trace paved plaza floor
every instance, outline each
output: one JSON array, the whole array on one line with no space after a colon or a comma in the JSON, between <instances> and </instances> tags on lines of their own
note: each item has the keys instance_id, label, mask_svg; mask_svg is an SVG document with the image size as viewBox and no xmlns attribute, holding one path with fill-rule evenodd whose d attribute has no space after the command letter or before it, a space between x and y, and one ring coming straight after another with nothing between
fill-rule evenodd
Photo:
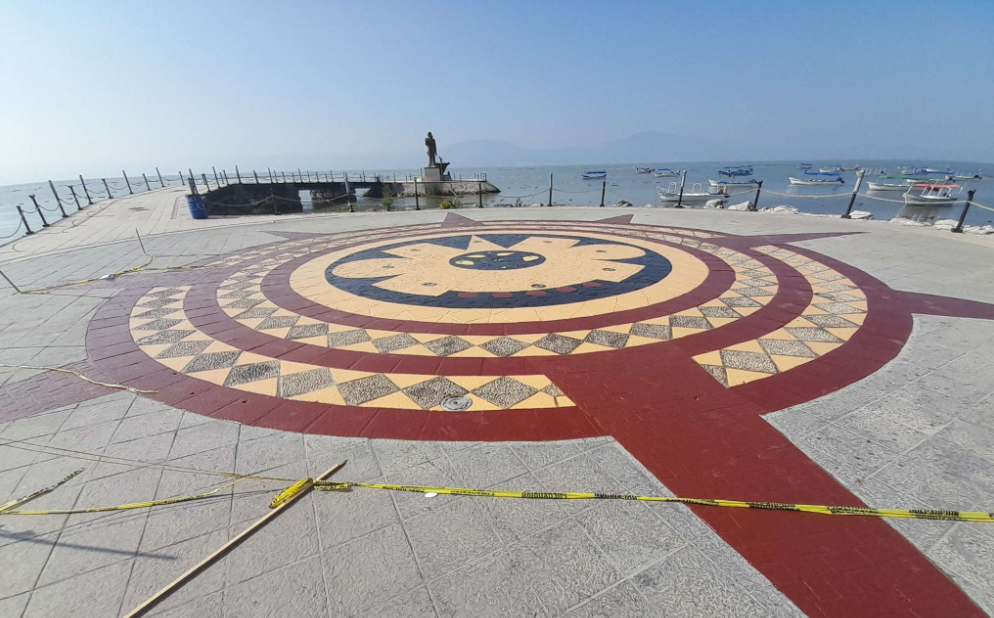
<instances>
[{"instance_id":1,"label":"paved plaza floor","mask_svg":"<svg viewBox=\"0 0 994 618\"><path fill-rule=\"evenodd\" d=\"M625 500L567 500L438 495L367 488L309 493L149 612L161 616L840 616L968 616L994 613L994 524L928 520L929 511L992 511L994 499L994 249L989 238L824 217L702 210L582 208L480 209L191 220L177 189L120 199L0 249L0 270L26 293L0 286L0 459L0 505L82 472L20 510L58 511L168 499L207 492L232 482L231 473L278 480L243 480L202 500L119 512L0 516L0 617L123 616L265 514L277 491L347 460L331 480L405 485L656 496L919 510L922 519L890 519ZM140 267L140 272L73 285L64 284Z\"/></svg>"}]
</instances>

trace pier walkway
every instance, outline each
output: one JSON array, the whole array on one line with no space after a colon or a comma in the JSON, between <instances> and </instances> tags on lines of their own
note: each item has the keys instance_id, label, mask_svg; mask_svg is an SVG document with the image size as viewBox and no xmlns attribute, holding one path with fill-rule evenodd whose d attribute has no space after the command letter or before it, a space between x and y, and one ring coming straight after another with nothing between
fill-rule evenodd
<instances>
[{"instance_id":1,"label":"pier walkway","mask_svg":"<svg viewBox=\"0 0 994 618\"><path fill-rule=\"evenodd\" d=\"M994 524L964 521L949 512L994 510L994 286L991 238L826 217L690 209L516 208L190 218L183 188L167 188L98 204L0 249L0 270L26 293L0 284L0 506L81 473L15 510L63 511L217 493L185 503L89 514L0 515L0 605L0 616L123 616L263 516L277 491L347 460L331 480L454 488L663 496L794 504L915 509L920 519L891 519L623 500L520 499L364 488L309 493L153 609L162 616L755 616L981 615L994 612ZM147 270L75 285L62 284L141 267ZM233 474L261 477L229 485Z\"/></svg>"}]
</instances>

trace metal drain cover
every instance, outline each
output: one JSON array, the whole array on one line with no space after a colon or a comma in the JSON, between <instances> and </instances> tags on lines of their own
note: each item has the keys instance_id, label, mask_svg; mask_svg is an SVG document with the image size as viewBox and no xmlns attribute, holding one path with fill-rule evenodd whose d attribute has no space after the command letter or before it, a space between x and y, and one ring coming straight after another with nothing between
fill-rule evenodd
<instances>
[{"instance_id":1,"label":"metal drain cover","mask_svg":"<svg viewBox=\"0 0 994 618\"><path fill-rule=\"evenodd\" d=\"M472 400L468 397L464 396L449 396L444 398L441 402L443 408L448 411L464 411L470 408L472 404Z\"/></svg>"}]
</instances>

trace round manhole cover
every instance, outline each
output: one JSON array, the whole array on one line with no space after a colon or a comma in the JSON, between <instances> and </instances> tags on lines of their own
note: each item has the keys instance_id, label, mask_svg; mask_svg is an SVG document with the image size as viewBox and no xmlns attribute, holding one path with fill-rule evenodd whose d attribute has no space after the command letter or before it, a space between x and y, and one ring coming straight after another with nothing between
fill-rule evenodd
<instances>
[{"instance_id":1,"label":"round manhole cover","mask_svg":"<svg viewBox=\"0 0 994 618\"><path fill-rule=\"evenodd\" d=\"M464 411L471 407L472 401L469 397L463 396L450 396L444 398L441 403L442 407L446 410L451 411Z\"/></svg>"}]
</instances>

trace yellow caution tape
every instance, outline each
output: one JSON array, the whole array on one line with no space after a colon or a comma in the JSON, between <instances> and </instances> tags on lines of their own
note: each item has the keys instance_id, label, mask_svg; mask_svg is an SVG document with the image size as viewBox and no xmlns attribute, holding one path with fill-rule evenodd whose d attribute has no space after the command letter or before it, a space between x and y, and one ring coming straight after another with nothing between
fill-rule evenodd
<instances>
[{"instance_id":1,"label":"yellow caution tape","mask_svg":"<svg viewBox=\"0 0 994 618\"><path fill-rule=\"evenodd\" d=\"M84 470L80 469L70 474L57 483L45 488L40 489L24 497L16 499L0 505L0 515L4 513L38 498L51 492L80 474Z\"/></svg>"},{"instance_id":2,"label":"yellow caution tape","mask_svg":"<svg viewBox=\"0 0 994 618\"><path fill-rule=\"evenodd\" d=\"M949 511L817 505L690 498L571 492L539 492L422 486L415 486L351 482L317 482L313 489L325 491L347 491L352 487L358 487L409 492L503 498L546 499L580 499L625 500L652 502L673 502L691 505L788 511L812 513L825 515L868 516L887 518L920 519L975 522L994 522L994 513L984 512Z\"/></svg>"},{"instance_id":3,"label":"yellow caution tape","mask_svg":"<svg viewBox=\"0 0 994 618\"><path fill-rule=\"evenodd\" d=\"M130 510L175 504L206 499L214 496L220 491L240 482L240 479L233 482L217 488L211 491L201 494L158 500L109 506L78 509L54 510L0 510L0 516L17 515L26 516L49 515L65 515L84 514Z\"/></svg>"},{"instance_id":4,"label":"yellow caution tape","mask_svg":"<svg viewBox=\"0 0 994 618\"><path fill-rule=\"evenodd\" d=\"M135 393L144 394L151 394L157 392L153 390L145 390L118 384L101 382L92 379L81 373L57 367L25 365L16 365L0 363L0 367L6 368L25 369L56 372L70 374L93 384L113 389L124 390Z\"/></svg>"},{"instance_id":5,"label":"yellow caution tape","mask_svg":"<svg viewBox=\"0 0 994 618\"><path fill-rule=\"evenodd\" d=\"M111 273L98 277L62 283L44 287L24 290L20 293L27 294L35 294L46 293L52 290L104 280L112 280L123 275L140 273L150 271L172 271L193 270L219 267L214 265L190 266L160 267L150 267L146 265Z\"/></svg>"},{"instance_id":6,"label":"yellow caution tape","mask_svg":"<svg viewBox=\"0 0 994 618\"><path fill-rule=\"evenodd\" d=\"M275 496L270 504L269 508L274 509L292 500L298 494L314 486L314 480L308 477L298 481Z\"/></svg>"}]
</instances>

